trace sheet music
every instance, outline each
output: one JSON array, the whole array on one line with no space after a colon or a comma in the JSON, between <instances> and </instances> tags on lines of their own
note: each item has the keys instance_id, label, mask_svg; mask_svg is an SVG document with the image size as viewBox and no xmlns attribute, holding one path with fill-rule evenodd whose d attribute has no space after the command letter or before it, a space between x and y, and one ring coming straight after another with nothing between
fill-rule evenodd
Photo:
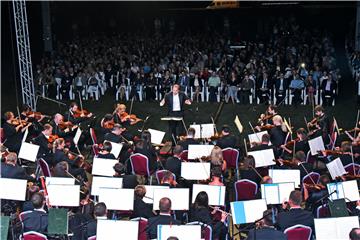
<instances>
[{"instance_id":1,"label":"sheet music","mask_svg":"<svg viewBox=\"0 0 360 240\"><path fill-rule=\"evenodd\" d=\"M123 178L111 177L105 177L97 176L93 176L91 188L91 195L97 196L98 194L99 196L99 191L101 187L106 188L122 188L122 186Z\"/></svg>"},{"instance_id":2,"label":"sheet music","mask_svg":"<svg viewBox=\"0 0 360 240\"><path fill-rule=\"evenodd\" d=\"M210 170L211 164L208 162L181 162L181 177L182 177L188 180L205 180L210 178Z\"/></svg>"},{"instance_id":3,"label":"sheet music","mask_svg":"<svg viewBox=\"0 0 360 240\"><path fill-rule=\"evenodd\" d=\"M346 172L342 163L340 159L341 158L336 158L335 160L331 161L332 162L326 164L327 167L333 180L337 179L336 178L336 177L341 176L345 174L346 174Z\"/></svg>"},{"instance_id":4,"label":"sheet music","mask_svg":"<svg viewBox=\"0 0 360 240\"><path fill-rule=\"evenodd\" d=\"M253 148L253 143L256 142L261 142L262 137L264 134L268 134L268 132L266 131L263 131L259 132L251 134L248 135L249 140L251 148L252 146ZM269 146L272 145L270 141L269 143Z\"/></svg>"},{"instance_id":5,"label":"sheet music","mask_svg":"<svg viewBox=\"0 0 360 240\"><path fill-rule=\"evenodd\" d=\"M97 220L97 224L96 239L99 240L119 240L120 238L119 234L121 234L121 239L132 240L138 240L139 227L139 223L136 221L111 220L100 219Z\"/></svg>"},{"instance_id":6,"label":"sheet music","mask_svg":"<svg viewBox=\"0 0 360 240\"><path fill-rule=\"evenodd\" d=\"M240 134L243 132L243 125L242 125L238 116L237 114L234 120L234 122Z\"/></svg>"},{"instance_id":7,"label":"sheet music","mask_svg":"<svg viewBox=\"0 0 360 240\"><path fill-rule=\"evenodd\" d=\"M248 155L250 155L254 157L255 161L255 167L263 167L268 166L275 165L275 162L273 161L275 158L273 149L265 149L267 150L252 151L248 152Z\"/></svg>"},{"instance_id":8,"label":"sheet music","mask_svg":"<svg viewBox=\"0 0 360 240\"><path fill-rule=\"evenodd\" d=\"M214 136L215 133L214 128L214 124L210 123L208 124L202 124L190 125L190 128L194 128L195 130L195 134L194 138L198 139L203 138L209 138L213 136Z\"/></svg>"},{"instance_id":9,"label":"sheet music","mask_svg":"<svg viewBox=\"0 0 360 240\"><path fill-rule=\"evenodd\" d=\"M316 218L314 219L316 239L319 240L342 240L349 239L349 234L353 227L354 228L358 228L359 226L359 221L358 216L351 216L349 217L327 218Z\"/></svg>"},{"instance_id":10,"label":"sheet music","mask_svg":"<svg viewBox=\"0 0 360 240\"><path fill-rule=\"evenodd\" d=\"M92 173L93 175L106 176L112 177L115 173L115 171L113 168L116 163L118 163L118 160L106 159L98 158L94 158L93 162Z\"/></svg>"},{"instance_id":11,"label":"sheet music","mask_svg":"<svg viewBox=\"0 0 360 240\"><path fill-rule=\"evenodd\" d=\"M348 181L335 183L328 183L327 186L328 192L329 194L335 191L337 192L333 194L329 197L332 200L340 199L344 198L348 203L349 199L351 201L356 201L360 199L358 188L358 185L356 180L352 180Z\"/></svg>"},{"instance_id":12,"label":"sheet music","mask_svg":"<svg viewBox=\"0 0 360 240\"><path fill-rule=\"evenodd\" d=\"M77 145L78 145L78 142L82 133L82 130L78 127L75 135L73 139L74 144Z\"/></svg>"},{"instance_id":13,"label":"sheet music","mask_svg":"<svg viewBox=\"0 0 360 240\"><path fill-rule=\"evenodd\" d=\"M154 144L160 145L162 142L165 135L165 132L153 129L148 129L149 133L150 131L151 137L151 143Z\"/></svg>"},{"instance_id":14,"label":"sheet music","mask_svg":"<svg viewBox=\"0 0 360 240\"><path fill-rule=\"evenodd\" d=\"M28 134L28 128L27 128L24 133L22 140L22 142L25 142L27 138Z\"/></svg>"},{"instance_id":15,"label":"sheet music","mask_svg":"<svg viewBox=\"0 0 360 240\"><path fill-rule=\"evenodd\" d=\"M181 117L162 117L161 120L166 121L181 121L184 119Z\"/></svg>"},{"instance_id":16,"label":"sheet music","mask_svg":"<svg viewBox=\"0 0 360 240\"><path fill-rule=\"evenodd\" d=\"M267 204L282 204L283 201L287 201L291 192L295 189L295 184L296 183L293 182L289 183L281 183L265 184L261 184L261 193L262 199L265 199Z\"/></svg>"},{"instance_id":17,"label":"sheet music","mask_svg":"<svg viewBox=\"0 0 360 240\"><path fill-rule=\"evenodd\" d=\"M200 240L201 238L201 226L199 225L158 225L157 228L157 232L158 240L165 240L172 236L176 237L180 240Z\"/></svg>"},{"instance_id":18,"label":"sheet music","mask_svg":"<svg viewBox=\"0 0 360 240\"><path fill-rule=\"evenodd\" d=\"M187 188L181 188L163 189L155 188L154 191L154 195L153 200L154 198L153 210L159 210L159 203L160 199L164 197L168 197L171 200L172 204L171 209L174 210L188 210L189 208L189 189Z\"/></svg>"},{"instance_id":19,"label":"sheet music","mask_svg":"<svg viewBox=\"0 0 360 240\"><path fill-rule=\"evenodd\" d=\"M51 184L47 186L47 189L50 205L55 206L61 206L74 207L79 206L80 198L80 185L55 185Z\"/></svg>"},{"instance_id":20,"label":"sheet music","mask_svg":"<svg viewBox=\"0 0 360 240\"><path fill-rule=\"evenodd\" d=\"M198 158L210 156L211 152L214 147L213 145L203 145L197 144L199 145L189 145L188 148L188 159L196 159Z\"/></svg>"},{"instance_id":21,"label":"sheet music","mask_svg":"<svg viewBox=\"0 0 360 240\"><path fill-rule=\"evenodd\" d=\"M312 157L313 156L318 154L318 151L322 151L326 149L325 148L323 140L321 136L318 137L313 139L312 139L308 141L310 148Z\"/></svg>"},{"instance_id":22,"label":"sheet music","mask_svg":"<svg viewBox=\"0 0 360 240\"><path fill-rule=\"evenodd\" d=\"M119 158L120 153L122 149L123 145L122 143L117 143L109 141L110 142L112 147L111 152L116 158Z\"/></svg>"},{"instance_id":23,"label":"sheet music","mask_svg":"<svg viewBox=\"0 0 360 240\"><path fill-rule=\"evenodd\" d=\"M154 189L167 189L171 188L168 186L164 186L150 185L144 185L144 186L146 189L146 193L144 198L143 199L144 202L149 204L153 204L154 194Z\"/></svg>"},{"instance_id":24,"label":"sheet music","mask_svg":"<svg viewBox=\"0 0 360 240\"><path fill-rule=\"evenodd\" d=\"M267 207L265 199L258 199L254 200L242 201L235 202L231 202L230 204L232 216L232 221L233 219L234 224L238 224L249 223L254 222L259 219L263 217L263 213L267 208Z\"/></svg>"},{"instance_id":25,"label":"sheet music","mask_svg":"<svg viewBox=\"0 0 360 240\"><path fill-rule=\"evenodd\" d=\"M295 182L295 187L301 186L300 185L300 170L298 169L269 169L269 175L272 179L274 184L275 183L282 183Z\"/></svg>"},{"instance_id":26,"label":"sheet music","mask_svg":"<svg viewBox=\"0 0 360 240\"><path fill-rule=\"evenodd\" d=\"M134 200L134 189L104 188L100 187L99 190L99 202L103 202L105 203L108 210L133 210Z\"/></svg>"},{"instance_id":27,"label":"sheet music","mask_svg":"<svg viewBox=\"0 0 360 240\"><path fill-rule=\"evenodd\" d=\"M2 178L1 176L0 181L0 199L16 200L21 201L25 201L26 194L27 188L27 180L20 179Z\"/></svg>"},{"instance_id":28,"label":"sheet music","mask_svg":"<svg viewBox=\"0 0 360 240\"><path fill-rule=\"evenodd\" d=\"M71 178L59 177L46 177L45 180L46 186L53 184L54 185L74 185L75 183L75 179Z\"/></svg>"},{"instance_id":29,"label":"sheet music","mask_svg":"<svg viewBox=\"0 0 360 240\"><path fill-rule=\"evenodd\" d=\"M224 206L225 202L225 198L226 188L225 186L216 186L200 184L194 184L192 190L192 203L194 203L197 195L198 195L199 192L204 191L207 193L209 200L209 205L218 206Z\"/></svg>"},{"instance_id":30,"label":"sheet music","mask_svg":"<svg viewBox=\"0 0 360 240\"><path fill-rule=\"evenodd\" d=\"M37 155L39 150L39 146L37 145L25 142L22 142L22 143L18 157L19 158L34 162L36 161Z\"/></svg>"}]
</instances>

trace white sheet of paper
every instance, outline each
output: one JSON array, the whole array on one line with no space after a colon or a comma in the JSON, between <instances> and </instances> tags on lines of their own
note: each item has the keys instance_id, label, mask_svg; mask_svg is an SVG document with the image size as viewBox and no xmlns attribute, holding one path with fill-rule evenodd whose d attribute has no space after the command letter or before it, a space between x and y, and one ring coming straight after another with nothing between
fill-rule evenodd
<instances>
[{"instance_id":1,"label":"white sheet of paper","mask_svg":"<svg viewBox=\"0 0 360 240\"><path fill-rule=\"evenodd\" d=\"M182 177L188 180L205 180L210 178L210 170L211 164L209 162L203 163L205 162L181 162L181 177Z\"/></svg>"},{"instance_id":2,"label":"white sheet of paper","mask_svg":"<svg viewBox=\"0 0 360 240\"><path fill-rule=\"evenodd\" d=\"M354 228L358 228L359 226L359 221L357 216L350 216L350 217L328 218L316 218L314 219L316 239L319 240L344 240L349 239L349 234L353 227Z\"/></svg>"},{"instance_id":3,"label":"white sheet of paper","mask_svg":"<svg viewBox=\"0 0 360 240\"><path fill-rule=\"evenodd\" d=\"M335 178L344 174L346 174L346 172L342 163L340 159L341 158L336 158L335 160L331 161L332 162L326 164L327 167L333 180L337 179Z\"/></svg>"},{"instance_id":4,"label":"white sheet of paper","mask_svg":"<svg viewBox=\"0 0 360 240\"><path fill-rule=\"evenodd\" d=\"M237 114L234 120L234 122L240 134L243 132L243 125L242 125L238 116Z\"/></svg>"},{"instance_id":5,"label":"white sheet of paper","mask_svg":"<svg viewBox=\"0 0 360 240\"><path fill-rule=\"evenodd\" d=\"M26 194L27 188L27 180L19 179L4 178L0 178L0 199L16 200L21 201L25 201Z\"/></svg>"},{"instance_id":6,"label":"white sheet of paper","mask_svg":"<svg viewBox=\"0 0 360 240\"><path fill-rule=\"evenodd\" d=\"M259 132L251 134L248 135L249 141L252 148L253 144L251 143L257 142L261 142L262 137L264 134L268 134L268 132L266 131L263 131ZM271 144L271 142L269 142L269 147Z\"/></svg>"},{"instance_id":7,"label":"white sheet of paper","mask_svg":"<svg viewBox=\"0 0 360 240\"><path fill-rule=\"evenodd\" d=\"M116 158L118 158L122 149L123 145L124 144L120 143L110 142L112 147L111 152Z\"/></svg>"},{"instance_id":8,"label":"white sheet of paper","mask_svg":"<svg viewBox=\"0 0 360 240\"><path fill-rule=\"evenodd\" d=\"M183 118L181 117L162 117L161 120L164 121L182 121Z\"/></svg>"},{"instance_id":9,"label":"white sheet of paper","mask_svg":"<svg viewBox=\"0 0 360 240\"><path fill-rule=\"evenodd\" d=\"M358 185L356 180L352 180L348 181L335 183L331 183L327 184L327 188L329 194L335 191L338 191L335 193L331 194L330 199L333 200L340 199L344 198L348 203L349 199L351 201L356 201L360 199L358 188Z\"/></svg>"},{"instance_id":10,"label":"white sheet of paper","mask_svg":"<svg viewBox=\"0 0 360 240\"><path fill-rule=\"evenodd\" d=\"M93 175L106 176L112 177L115 173L115 171L113 168L116 163L118 163L118 160L106 159L98 158L94 158L93 161L92 173Z\"/></svg>"},{"instance_id":11,"label":"white sheet of paper","mask_svg":"<svg viewBox=\"0 0 360 240\"><path fill-rule=\"evenodd\" d=\"M192 203L194 203L197 195L198 195L199 192L204 191L207 193L209 200L209 205L218 206L224 206L225 202L225 197L226 187L224 186L218 186L199 184L195 184L193 185L192 194Z\"/></svg>"},{"instance_id":12,"label":"white sheet of paper","mask_svg":"<svg viewBox=\"0 0 360 240\"><path fill-rule=\"evenodd\" d=\"M189 208L189 190L188 188L184 188L162 189L156 188L154 189L154 193L153 202L154 202L153 206L153 210L159 210L159 203L160 199L164 197L168 197L171 200L172 204L171 209L174 210L188 210Z\"/></svg>"},{"instance_id":13,"label":"white sheet of paper","mask_svg":"<svg viewBox=\"0 0 360 240\"><path fill-rule=\"evenodd\" d=\"M172 236L176 237L180 240L200 240L201 238L201 226L199 225L158 225L157 228L157 232L158 240L165 240Z\"/></svg>"},{"instance_id":14,"label":"white sheet of paper","mask_svg":"<svg viewBox=\"0 0 360 240\"><path fill-rule=\"evenodd\" d=\"M100 219L98 220L97 221L97 226L96 239L99 240L119 240L121 234L121 239L132 240L138 240L139 222L135 221L110 220Z\"/></svg>"},{"instance_id":15,"label":"white sheet of paper","mask_svg":"<svg viewBox=\"0 0 360 240\"><path fill-rule=\"evenodd\" d=\"M27 138L28 134L28 128L27 128L24 133L22 140L22 142L25 142Z\"/></svg>"},{"instance_id":16,"label":"white sheet of paper","mask_svg":"<svg viewBox=\"0 0 360 240\"><path fill-rule=\"evenodd\" d=\"M275 183L282 183L295 182L295 187L298 187L300 184L300 170L296 169L285 169L287 170L281 169L269 169L269 175L272 179L274 184Z\"/></svg>"},{"instance_id":17,"label":"white sheet of paper","mask_svg":"<svg viewBox=\"0 0 360 240\"><path fill-rule=\"evenodd\" d=\"M80 185L55 185L51 184L47 186L47 189L50 205L55 206L65 206L72 207L79 206L80 198Z\"/></svg>"},{"instance_id":18,"label":"white sheet of paper","mask_svg":"<svg viewBox=\"0 0 360 240\"><path fill-rule=\"evenodd\" d=\"M295 185L294 181L289 183L283 183L263 184L261 186L261 195L263 199L265 199L267 204L280 204L284 201L286 200L287 201L291 192L295 189Z\"/></svg>"},{"instance_id":19,"label":"white sheet of paper","mask_svg":"<svg viewBox=\"0 0 360 240\"><path fill-rule=\"evenodd\" d=\"M150 131L151 137L151 143L154 144L160 145L161 144L163 139L165 135L165 132L153 129L148 129L149 133Z\"/></svg>"},{"instance_id":20,"label":"white sheet of paper","mask_svg":"<svg viewBox=\"0 0 360 240\"><path fill-rule=\"evenodd\" d=\"M248 155L250 155L254 157L255 161L255 167L262 167L274 165L277 164L273 161L275 158L273 149L268 149L264 150L254 151L248 152Z\"/></svg>"},{"instance_id":21,"label":"white sheet of paper","mask_svg":"<svg viewBox=\"0 0 360 240\"><path fill-rule=\"evenodd\" d=\"M46 177L45 181L46 185L46 186L51 185L74 185L75 183L75 179L71 178L59 177Z\"/></svg>"},{"instance_id":22,"label":"white sheet of paper","mask_svg":"<svg viewBox=\"0 0 360 240\"><path fill-rule=\"evenodd\" d=\"M235 202L231 202L230 205L231 209L232 217L234 224L252 223L259 219L263 217L263 213L267 208L267 207L265 199L257 199L255 200L241 201Z\"/></svg>"},{"instance_id":23,"label":"white sheet of paper","mask_svg":"<svg viewBox=\"0 0 360 240\"><path fill-rule=\"evenodd\" d=\"M23 142L20 149L18 157L19 158L34 162L36 161L36 158L39 150L39 146L37 145L25 142Z\"/></svg>"},{"instance_id":24,"label":"white sheet of paper","mask_svg":"<svg viewBox=\"0 0 360 240\"><path fill-rule=\"evenodd\" d=\"M97 196L98 194L99 196L99 191L100 187L107 188L122 188L122 186L123 178L109 177L93 176L92 180L91 191L91 195Z\"/></svg>"},{"instance_id":25,"label":"white sheet of paper","mask_svg":"<svg viewBox=\"0 0 360 240\"><path fill-rule=\"evenodd\" d=\"M168 186L164 186L148 185L144 185L144 186L146 189L146 193L144 198L143 199L144 202L149 204L153 204L154 194L154 189L167 189L171 188Z\"/></svg>"},{"instance_id":26,"label":"white sheet of paper","mask_svg":"<svg viewBox=\"0 0 360 240\"><path fill-rule=\"evenodd\" d=\"M196 124L190 125L190 127L195 129L195 134L194 138L198 139L201 138L209 138L213 136L214 136L215 131L214 128L214 124L210 123L208 124Z\"/></svg>"},{"instance_id":27,"label":"white sheet of paper","mask_svg":"<svg viewBox=\"0 0 360 240\"><path fill-rule=\"evenodd\" d=\"M326 149L325 148L323 140L321 136L318 137L313 139L312 139L308 141L310 147L311 153L312 156L317 155L318 155L318 151L322 151Z\"/></svg>"},{"instance_id":28,"label":"white sheet of paper","mask_svg":"<svg viewBox=\"0 0 360 240\"><path fill-rule=\"evenodd\" d=\"M210 155L212 150L214 147L214 145L189 145L188 148L188 159L195 159L200 158L205 156L206 157Z\"/></svg>"},{"instance_id":29,"label":"white sheet of paper","mask_svg":"<svg viewBox=\"0 0 360 240\"><path fill-rule=\"evenodd\" d=\"M99 202L104 202L109 210L133 210L134 200L134 190L132 189L110 188L100 188L99 191Z\"/></svg>"},{"instance_id":30,"label":"white sheet of paper","mask_svg":"<svg viewBox=\"0 0 360 240\"><path fill-rule=\"evenodd\" d=\"M78 127L75 135L73 139L74 144L77 145L78 145L78 142L82 133L82 130Z\"/></svg>"}]
</instances>

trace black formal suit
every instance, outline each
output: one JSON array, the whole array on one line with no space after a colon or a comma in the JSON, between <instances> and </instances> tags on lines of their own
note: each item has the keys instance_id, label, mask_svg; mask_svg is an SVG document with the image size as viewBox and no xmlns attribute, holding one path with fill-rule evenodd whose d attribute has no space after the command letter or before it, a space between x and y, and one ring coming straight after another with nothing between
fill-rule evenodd
<instances>
[{"instance_id":1,"label":"black formal suit","mask_svg":"<svg viewBox=\"0 0 360 240\"><path fill-rule=\"evenodd\" d=\"M160 225L180 225L181 223L180 221L176 220L171 216L169 215L158 215L160 216L153 217L148 219L147 232L148 237L151 239L156 239L157 237L157 226Z\"/></svg>"},{"instance_id":2,"label":"black formal suit","mask_svg":"<svg viewBox=\"0 0 360 240\"><path fill-rule=\"evenodd\" d=\"M24 179L27 180L35 180L34 178L30 176L26 173L25 169L20 166L14 165L16 166L9 165L11 164L1 163L1 177L4 178Z\"/></svg>"},{"instance_id":3,"label":"black formal suit","mask_svg":"<svg viewBox=\"0 0 360 240\"><path fill-rule=\"evenodd\" d=\"M282 131L281 126L275 126L274 128L270 129L269 133L271 142L274 146L278 147L283 144L284 144L285 139L286 135L286 133Z\"/></svg>"},{"instance_id":4,"label":"black formal suit","mask_svg":"<svg viewBox=\"0 0 360 240\"><path fill-rule=\"evenodd\" d=\"M258 187L260 187L260 183L262 179L258 176L254 170L250 169L248 170L239 170L240 179L247 179L252 181L256 183L257 183Z\"/></svg>"},{"instance_id":5,"label":"black formal suit","mask_svg":"<svg viewBox=\"0 0 360 240\"><path fill-rule=\"evenodd\" d=\"M282 86L282 90L280 90L281 84L281 79L279 78L277 78L275 82L276 96L276 103L277 105L283 101L286 95L286 91L288 88L288 84L289 86L287 79L282 79L283 81Z\"/></svg>"},{"instance_id":6,"label":"black formal suit","mask_svg":"<svg viewBox=\"0 0 360 240\"><path fill-rule=\"evenodd\" d=\"M335 96L334 91L335 90L337 86L335 81L331 81L330 86L331 87L327 90L326 88L328 80L324 80L321 85L322 95L323 105L331 105L334 97Z\"/></svg>"},{"instance_id":7,"label":"black formal suit","mask_svg":"<svg viewBox=\"0 0 360 240\"><path fill-rule=\"evenodd\" d=\"M221 149L230 148L236 148L237 140L235 136L230 134L225 136L224 136L217 140L216 145L220 147Z\"/></svg>"},{"instance_id":8,"label":"black formal suit","mask_svg":"<svg viewBox=\"0 0 360 240\"><path fill-rule=\"evenodd\" d=\"M177 179L181 174L181 161L178 157L174 156L171 156L166 160L165 167L166 170L170 171L176 175Z\"/></svg>"},{"instance_id":9,"label":"black formal suit","mask_svg":"<svg viewBox=\"0 0 360 240\"><path fill-rule=\"evenodd\" d=\"M130 189L134 189L139 183L138 183L136 175L123 175L119 176L115 176L123 179L122 184L122 188Z\"/></svg>"},{"instance_id":10,"label":"black formal suit","mask_svg":"<svg viewBox=\"0 0 360 240\"><path fill-rule=\"evenodd\" d=\"M314 231L314 218L311 212L298 208L296 209L290 209L289 211L281 212L278 214L277 219L277 223L276 223L279 229L279 230L283 231L287 228L295 225L300 224L311 227Z\"/></svg>"},{"instance_id":11,"label":"black formal suit","mask_svg":"<svg viewBox=\"0 0 360 240\"><path fill-rule=\"evenodd\" d=\"M56 123L52 121L50 124L53 128L52 133L53 135L57 135L61 138L67 139L71 137L71 132L66 132L59 127Z\"/></svg>"},{"instance_id":12,"label":"black formal suit","mask_svg":"<svg viewBox=\"0 0 360 240\"><path fill-rule=\"evenodd\" d=\"M22 138L23 135L20 128L17 132L15 126L6 122L4 122L2 126L3 127L4 135L6 139L5 143L4 144L8 149L11 152L19 152L21 146Z\"/></svg>"},{"instance_id":13,"label":"black formal suit","mask_svg":"<svg viewBox=\"0 0 360 240\"><path fill-rule=\"evenodd\" d=\"M44 233L47 231L48 223L48 214L44 211L34 209L34 210L29 213L27 213L24 215L23 224L23 228L24 232L33 231Z\"/></svg>"},{"instance_id":14,"label":"black formal suit","mask_svg":"<svg viewBox=\"0 0 360 240\"><path fill-rule=\"evenodd\" d=\"M33 140L34 144L35 144L40 146L39 151L37 157L39 158L43 158L48 164L53 165L53 158L51 150L48 146L49 143L47 138L46 137L43 133L41 133Z\"/></svg>"},{"instance_id":15,"label":"black formal suit","mask_svg":"<svg viewBox=\"0 0 360 240\"><path fill-rule=\"evenodd\" d=\"M111 132L107 133L104 136L104 141L108 141L117 143L121 143L123 141L122 137Z\"/></svg>"},{"instance_id":16,"label":"black formal suit","mask_svg":"<svg viewBox=\"0 0 360 240\"><path fill-rule=\"evenodd\" d=\"M100 152L97 157L99 158L108 159L112 159L113 160L117 158L113 155L115 154L109 153L103 154Z\"/></svg>"},{"instance_id":17,"label":"black formal suit","mask_svg":"<svg viewBox=\"0 0 360 240\"><path fill-rule=\"evenodd\" d=\"M137 197L135 197L134 202L134 208L132 218L142 217L147 219L151 218L155 216L153 212L152 211L152 205L150 204L145 203L141 198Z\"/></svg>"},{"instance_id":18,"label":"black formal suit","mask_svg":"<svg viewBox=\"0 0 360 240\"><path fill-rule=\"evenodd\" d=\"M246 239L247 240L286 240L287 238L287 236L282 232L275 229L271 227L264 227L260 229L257 229L255 234L255 230L253 229L250 230L248 235Z\"/></svg>"},{"instance_id":19,"label":"black formal suit","mask_svg":"<svg viewBox=\"0 0 360 240\"><path fill-rule=\"evenodd\" d=\"M199 141L196 140L192 138L185 138L187 139L178 142L177 144L181 146L182 146L183 150L188 150L188 146L190 145L194 145L199 144Z\"/></svg>"},{"instance_id":20,"label":"black formal suit","mask_svg":"<svg viewBox=\"0 0 360 240\"><path fill-rule=\"evenodd\" d=\"M78 168L76 164L78 160L77 159L71 160L69 158L64 152L63 150L56 149L54 155L54 160L55 164L56 164L62 161L66 161L69 165L69 173L74 176L80 176L86 181L87 181L87 177L85 172L83 168Z\"/></svg>"},{"instance_id":21,"label":"black formal suit","mask_svg":"<svg viewBox=\"0 0 360 240\"><path fill-rule=\"evenodd\" d=\"M95 219L93 219L89 221L86 225L86 237L87 237L86 239L92 236L96 235L97 224L97 220Z\"/></svg>"},{"instance_id":22,"label":"black formal suit","mask_svg":"<svg viewBox=\"0 0 360 240\"><path fill-rule=\"evenodd\" d=\"M261 145L256 145L250 148L250 151L257 151L270 149L274 149L274 148L271 144L270 146L267 144L259 144Z\"/></svg>"}]
</instances>

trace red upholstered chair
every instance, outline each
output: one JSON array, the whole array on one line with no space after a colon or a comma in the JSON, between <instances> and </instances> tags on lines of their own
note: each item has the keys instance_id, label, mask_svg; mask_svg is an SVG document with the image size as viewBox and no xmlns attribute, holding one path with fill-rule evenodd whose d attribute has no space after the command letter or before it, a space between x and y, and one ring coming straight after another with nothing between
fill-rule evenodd
<instances>
[{"instance_id":1,"label":"red upholstered chair","mask_svg":"<svg viewBox=\"0 0 360 240\"><path fill-rule=\"evenodd\" d=\"M287 239L290 240L311 240L312 230L310 227L298 224L299 225L295 225L286 229L285 229L284 233L287 235Z\"/></svg>"},{"instance_id":2,"label":"red upholstered chair","mask_svg":"<svg viewBox=\"0 0 360 240\"><path fill-rule=\"evenodd\" d=\"M309 184L313 184L315 181L316 185L318 183L320 178L320 174L315 172L310 172L310 173L303 177L302 182L303 183Z\"/></svg>"},{"instance_id":3,"label":"red upholstered chair","mask_svg":"<svg viewBox=\"0 0 360 240\"><path fill-rule=\"evenodd\" d=\"M179 156L181 160L187 162L188 160L188 150L183 150L180 154Z\"/></svg>"},{"instance_id":4,"label":"red upholstered chair","mask_svg":"<svg viewBox=\"0 0 360 240\"><path fill-rule=\"evenodd\" d=\"M38 161L40 168L42 172L45 177L51 177L51 172L49 167L47 163L44 159L40 158Z\"/></svg>"},{"instance_id":5,"label":"red upholstered chair","mask_svg":"<svg viewBox=\"0 0 360 240\"><path fill-rule=\"evenodd\" d=\"M138 217L138 218L131 219L130 221L138 221L139 223L139 229L138 240L147 240L147 236L146 231L148 220L145 218Z\"/></svg>"},{"instance_id":6,"label":"red upholstered chair","mask_svg":"<svg viewBox=\"0 0 360 240\"><path fill-rule=\"evenodd\" d=\"M149 177L151 176L151 173L149 167L149 161L147 157L147 156L144 155L139 153L135 153L130 156L130 161L132 169L132 173L138 175Z\"/></svg>"},{"instance_id":7,"label":"red upholstered chair","mask_svg":"<svg viewBox=\"0 0 360 240\"><path fill-rule=\"evenodd\" d=\"M96 240L96 235L89 237L88 240Z\"/></svg>"},{"instance_id":8,"label":"red upholstered chair","mask_svg":"<svg viewBox=\"0 0 360 240\"><path fill-rule=\"evenodd\" d=\"M214 239L212 237L212 227L208 225L201 222L196 222L198 221L194 222L187 223L187 225L200 225L202 230L202 239L206 240L210 240Z\"/></svg>"},{"instance_id":9,"label":"red upholstered chair","mask_svg":"<svg viewBox=\"0 0 360 240\"><path fill-rule=\"evenodd\" d=\"M345 166L344 167L345 171L349 173L351 175L355 175L359 172L360 168L360 165L355 163L353 163L355 164L351 163Z\"/></svg>"},{"instance_id":10,"label":"red upholstered chair","mask_svg":"<svg viewBox=\"0 0 360 240\"><path fill-rule=\"evenodd\" d=\"M331 217L328 205L324 204L326 205L322 205L317 208L317 218L322 218Z\"/></svg>"},{"instance_id":11,"label":"red upholstered chair","mask_svg":"<svg viewBox=\"0 0 360 240\"><path fill-rule=\"evenodd\" d=\"M98 144L97 139L97 137L94 129L93 128L89 128L91 129L89 130L91 138L93 143L92 148L94 155L97 156L99 152L99 148L101 148L102 144Z\"/></svg>"},{"instance_id":12,"label":"red upholstered chair","mask_svg":"<svg viewBox=\"0 0 360 240\"><path fill-rule=\"evenodd\" d=\"M3 128L0 128L0 143L3 143L5 141L5 137Z\"/></svg>"},{"instance_id":13,"label":"red upholstered chair","mask_svg":"<svg viewBox=\"0 0 360 240\"><path fill-rule=\"evenodd\" d=\"M240 180L234 183L235 192L235 196L236 200L235 201L251 200L256 198L258 187L256 183L247 179L242 179L244 180Z\"/></svg>"},{"instance_id":14,"label":"red upholstered chair","mask_svg":"<svg viewBox=\"0 0 360 240\"><path fill-rule=\"evenodd\" d=\"M40 233L34 231L30 231L28 232L27 232L23 234L21 239L26 240L46 240L48 239L47 236L44 235Z\"/></svg>"},{"instance_id":15,"label":"red upholstered chair","mask_svg":"<svg viewBox=\"0 0 360 240\"><path fill-rule=\"evenodd\" d=\"M231 169L235 169L236 173L237 180L238 178L238 169L239 151L236 149L230 148L226 148L222 150L223 157L226 162L227 168Z\"/></svg>"},{"instance_id":16,"label":"red upholstered chair","mask_svg":"<svg viewBox=\"0 0 360 240\"><path fill-rule=\"evenodd\" d=\"M155 171L157 172L155 173L158 184L161 184L161 180L162 180L164 175L166 175L164 174L171 171L165 170L157 170L159 171ZM176 180L176 176L173 172L172 174L173 175L175 182Z\"/></svg>"}]
</instances>

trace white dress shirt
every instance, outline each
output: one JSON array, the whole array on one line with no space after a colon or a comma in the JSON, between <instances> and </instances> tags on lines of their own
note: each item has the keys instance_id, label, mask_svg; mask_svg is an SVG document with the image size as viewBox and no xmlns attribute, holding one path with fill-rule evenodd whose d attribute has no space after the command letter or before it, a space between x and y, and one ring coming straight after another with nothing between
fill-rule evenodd
<instances>
[{"instance_id":1,"label":"white dress shirt","mask_svg":"<svg viewBox=\"0 0 360 240\"><path fill-rule=\"evenodd\" d=\"M181 110L180 103L179 94L175 94L177 95L173 95L173 107L172 111L179 111Z\"/></svg>"}]
</instances>

